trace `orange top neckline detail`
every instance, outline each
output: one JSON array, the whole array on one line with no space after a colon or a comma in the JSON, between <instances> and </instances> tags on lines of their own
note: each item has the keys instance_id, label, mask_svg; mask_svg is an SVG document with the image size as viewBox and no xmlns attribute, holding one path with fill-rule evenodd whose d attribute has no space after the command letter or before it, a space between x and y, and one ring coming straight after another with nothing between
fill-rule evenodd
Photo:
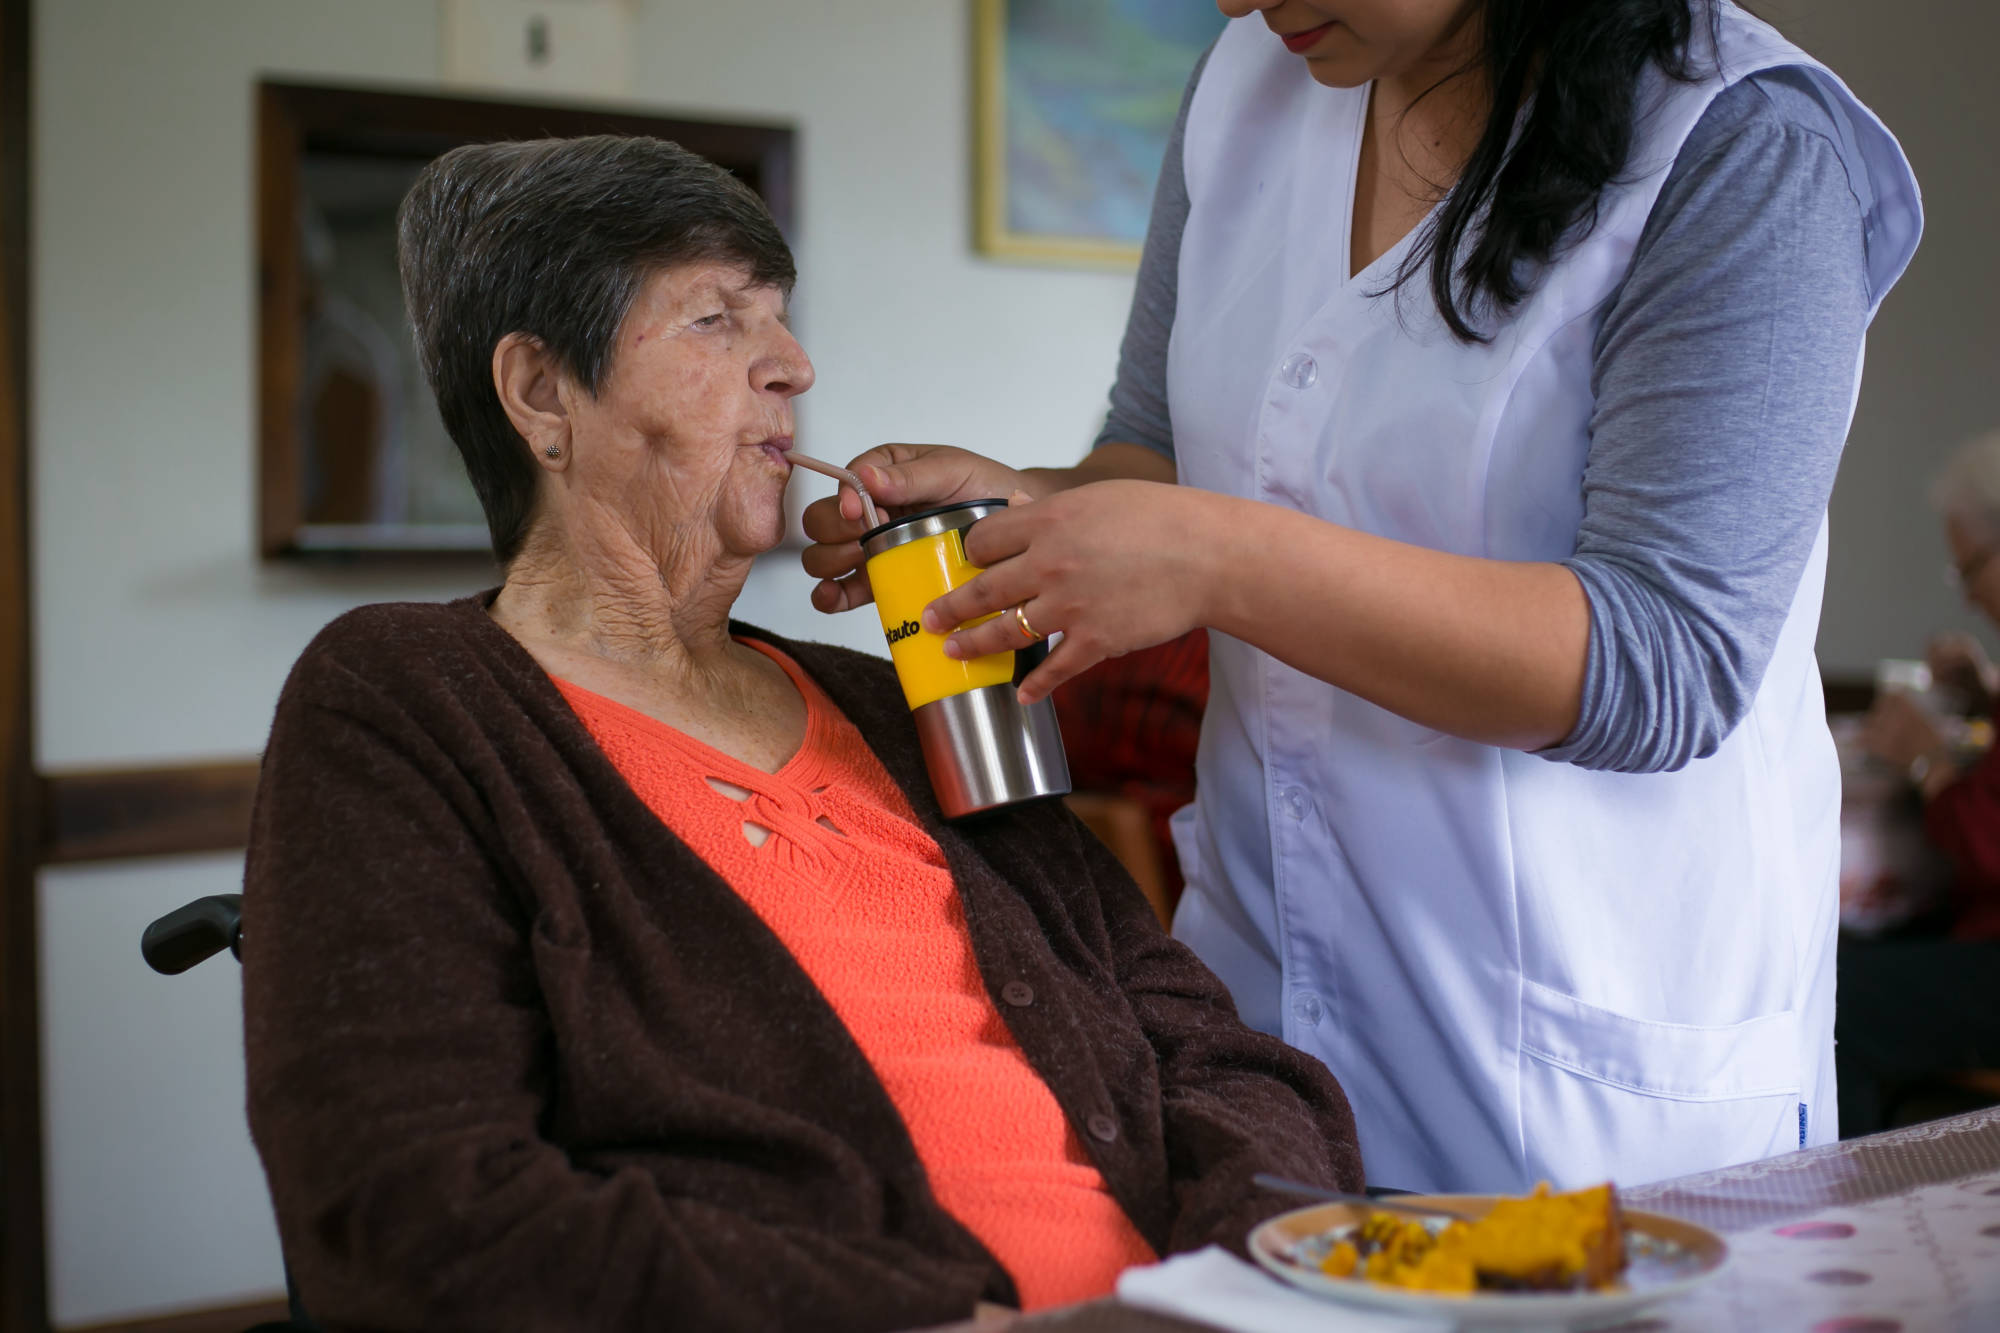
<instances>
[{"instance_id":1,"label":"orange top neckline detail","mask_svg":"<svg viewBox=\"0 0 2000 1333\"><path fill-rule=\"evenodd\" d=\"M666 826L719 874L777 935L842 1019L900 1112L938 1201L980 1238L1014 1278L1025 1310L1105 1296L1122 1268L1157 1257L1112 1196L1045 1082L1026 1061L980 976L959 897L940 849L858 731L792 660L763 642L741 639L783 667L804 698L808 720L800 749L774 772L765 772L625 705L558 678L554 683L614 766ZM751 794L741 801L709 785L712 777ZM751 845L745 824L769 830L761 845Z\"/></svg>"}]
</instances>

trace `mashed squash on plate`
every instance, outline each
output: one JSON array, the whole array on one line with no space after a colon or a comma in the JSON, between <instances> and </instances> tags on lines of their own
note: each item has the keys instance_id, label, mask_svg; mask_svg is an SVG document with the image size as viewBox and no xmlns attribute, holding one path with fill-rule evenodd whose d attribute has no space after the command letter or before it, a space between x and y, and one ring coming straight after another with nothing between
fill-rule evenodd
<instances>
[{"instance_id":1,"label":"mashed squash on plate","mask_svg":"<svg viewBox=\"0 0 2000 1333\"><path fill-rule=\"evenodd\" d=\"M1530 1197L1499 1199L1486 1215L1473 1222L1452 1221L1435 1231L1420 1221L1379 1212L1370 1215L1350 1238L1336 1242L1321 1266L1330 1276L1353 1277L1414 1290L1463 1293L1478 1290L1593 1290L1614 1285L1626 1262L1622 1221L1615 1190L1610 1184L1566 1193L1552 1193L1545 1182Z\"/></svg>"}]
</instances>

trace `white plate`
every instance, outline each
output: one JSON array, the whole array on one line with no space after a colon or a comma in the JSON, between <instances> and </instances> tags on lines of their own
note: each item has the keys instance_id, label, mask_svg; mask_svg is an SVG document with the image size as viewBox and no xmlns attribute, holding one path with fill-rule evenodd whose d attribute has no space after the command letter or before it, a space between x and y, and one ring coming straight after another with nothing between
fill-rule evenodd
<instances>
[{"instance_id":1,"label":"white plate","mask_svg":"<svg viewBox=\"0 0 2000 1333\"><path fill-rule=\"evenodd\" d=\"M1415 1291L1372 1283L1360 1278L1333 1278L1318 1265L1332 1245L1358 1226L1367 1209L1347 1204L1324 1204L1294 1210L1269 1219L1250 1233L1247 1246L1253 1259L1276 1276L1312 1294L1342 1304L1479 1327L1589 1328L1619 1322L1646 1306L1682 1294L1712 1277L1727 1262L1727 1245L1707 1229L1660 1214L1628 1210L1623 1213L1629 1262L1617 1289L1569 1292L1482 1292L1464 1295ZM1500 1196L1444 1195L1411 1197L1409 1203L1434 1203L1474 1217L1483 1214Z\"/></svg>"}]
</instances>

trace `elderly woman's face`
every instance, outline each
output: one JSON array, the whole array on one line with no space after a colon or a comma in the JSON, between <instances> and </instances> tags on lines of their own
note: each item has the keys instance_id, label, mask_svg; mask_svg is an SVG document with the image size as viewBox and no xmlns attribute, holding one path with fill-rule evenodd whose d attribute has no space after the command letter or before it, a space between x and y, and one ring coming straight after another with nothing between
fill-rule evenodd
<instances>
[{"instance_id":1,"label":"elderly woman's face","mask_svg":"<svg viewBox=\"0 0 2000 1333\"><path fill-rule=\"evenodd\" d=\"M813 384L814 368L787 326L783 292L752 284L746 270L724 262L678 266L655 275L643 286L619 332L609 372L600 392L573 405L571 424L574 453L570 480L598 522L622 523L632 537L668 558L683 551L696 555L750 555L772 548L783 536L783 494L790 467L783 456L793 443L792 399ZM720 551L701 549L709 532L720 542Z\"/></svg>"},{"instance_id":2,"label":"elderly woman's face","mask_svg":"<svg viewBox=\"0 0 2000 1333\"><path fill-rule=\"evenodd\" d=\"M2000 557L2000 553L1991 534L1957 514L1947 514L1943 523L1954 577L1966 600L1996 625L2000 625Z\"/></svg>"}]
</instances>

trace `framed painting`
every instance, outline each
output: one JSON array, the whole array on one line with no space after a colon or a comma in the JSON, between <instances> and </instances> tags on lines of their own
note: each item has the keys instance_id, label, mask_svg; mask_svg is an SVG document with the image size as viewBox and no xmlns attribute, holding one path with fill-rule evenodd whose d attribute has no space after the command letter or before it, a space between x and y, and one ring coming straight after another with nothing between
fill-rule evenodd
<instances>
[{"instance_id":1,"label":"framed painting","mask_svg":"<svg viewBox=\"0 0 2000 1333\"><path fill-rule=\"evenodd\" d=\"M669 138L730 170L762 196L790 240L794 241L793 131L789 126L661 118L629 110L540 102L515 102L267 81L258 84L258 294L259 546L265 557L446 552L487 553L489 540L482 513L417 362L396 270L394 220L401 198L426 162L459 143L607 133Z\"/></svg>"},{"instance_id":2,"label":"framed painting","mask_svg":"<svg viewBox=\"0 0 2000 1333\"><path fill-rule=\"evenodd\" d=\"M1163 153L1188 76L1226 22L1212 0L975 0L975 206L977 250L987 255L1020 260L1113 265L1136 265Z\"/></svg>"}]
</instances>

